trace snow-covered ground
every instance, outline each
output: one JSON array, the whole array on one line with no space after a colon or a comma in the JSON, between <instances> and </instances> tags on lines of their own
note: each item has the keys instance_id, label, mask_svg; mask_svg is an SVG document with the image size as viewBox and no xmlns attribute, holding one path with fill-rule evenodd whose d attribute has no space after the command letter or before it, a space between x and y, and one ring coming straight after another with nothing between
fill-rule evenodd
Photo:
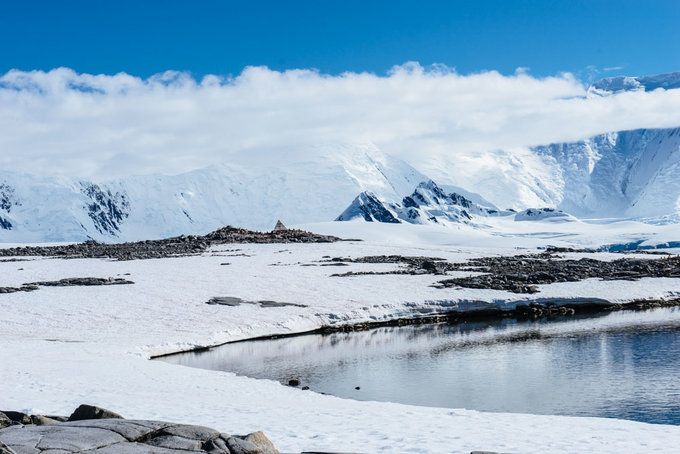
<instances>
[{"instance_id":1,"label":"snow-covered ground","mask_svg":"<svg viewBox=\"0 0 680 454\"><path fill-rule=\"evenodd\" d=\"M282 452L317 450L349 452L462 452L485 450L525 453L577 453L666 452L680 442L680 427L608 419L485 413L462 409L428 408L389 403L352 401L287 387L276 382L236 376L229 373L190 368L149 360L150 356L264 335L308 331L323 325L378 320L497 305L511 307L523 300L539 298L590 298L606 296L611 301L680 296L680 279L645 279L639 282L590 280L541 286L541 292L530 296L494 290L439 289L429 286L442 277L426 275L394 275L330 277L335 272L388 269L393 265L352 264L344 267L319 266L323 257L389 254L436 256L452 260L495 254L515 254L537 245L535 236L491 237L471 231L454 232L427 226L375 226L349 222L315 226L315 231L344 229L345 237L362 236L370 241L321 244L222 245L200 256L122 262L96 259L38 259L26 261L0 261L0 286L18 286L24 283L74 277L125 277L135 284L89 287L44 287L29 293L0 294L0 408L47 414L67 414L79 404L88 402L109 408L130 418L157 419L205 425L227 432L244 433L262 429ZM250 300L270 300L306 305L274 307L245 304L235 307L205 304L211 297L230 296ZM597 254L602 258L621 258L614 254Z\"/></svg>"}]
</instances>

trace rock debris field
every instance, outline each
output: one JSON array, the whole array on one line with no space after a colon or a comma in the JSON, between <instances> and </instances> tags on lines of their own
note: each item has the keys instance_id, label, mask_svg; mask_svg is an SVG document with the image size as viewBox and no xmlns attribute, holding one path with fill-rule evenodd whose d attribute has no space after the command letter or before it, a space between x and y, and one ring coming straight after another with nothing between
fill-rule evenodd
<instances>
[{"instance_id":1,"label":"rock debris field","mask_svg":"<svg viewBox=\"0 0 680 454\"><path fill-rule=\"evenodd\" d=\"M268 232L259 232L228 226L204 235L184 235L165 239L111 244L100 243L92 241L74 244L55 246L34 246L0 249L0 256L8 257L35 256L67 258L105 258L117 260L129 260L159 258L199 254L205 252L210 246L224 244L267 243L325 243L341 241L338 237L317 234L295 229L281 229Z\"/></svg>"},{"instance_id":2,"label":"rock debris field","mask_svg":"<svg viewBox=\"0 0 680 454\"><path fill-rule=\"evenodd\" d=\"M439 288L464 288L504 290L516 293L530 294L539 292L538 285L560 282L575 282L591 278L607 280L636 280L647 277L680 278L680 256L671 256L655 259L645 259L623 258L611 261L604 261L591 258L571 259L564 259L554 252L548 251L539 254L474 258L462 263L451 263L439 258L392 255L388 256L370 256L358 258L330 258L328 263L374 263L378 264L393 263L404 265L399 270L376 272L369 271L338 273L334 277L383 274L426 274L443 275L451 271L463 271L476 273L472 276L444 279L434 285Z\"/></svg>"}]
</instances>

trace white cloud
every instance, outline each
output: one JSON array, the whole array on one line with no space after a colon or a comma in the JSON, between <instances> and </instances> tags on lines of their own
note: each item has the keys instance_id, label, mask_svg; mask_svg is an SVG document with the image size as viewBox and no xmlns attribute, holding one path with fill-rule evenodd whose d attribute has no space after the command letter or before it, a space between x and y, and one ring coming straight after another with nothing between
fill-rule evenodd
<instances>
[{"instance_id":1,"label":"white cloud","mask_svg":"<svg viewBox=\"0 0 680 454\"><path fill-rule=\"evenodd\" d=\"M395 67L385 76L363 73L346 73L332 77L312 70L273 71L263 67L248 67L234 79L208 75L199 81L184 73L166 72L145 80L122 73L111 76L80 74L64 67L47 72L10 71L0 78L0 169L43 173L59 173L99 178L154 172L177 173L219 162L246 159L297 159L309 145L332 142L369 141L417 166L419 162L488 150L579 139L602 132L643 127L667 127L680 125L680 90L626 93L605 97L587 97L584 85L570 74L535 79L523 69L508 77L493 71L460 76L452 69L441 65L425 68L414 62Z\"/></svg>"}]
</instances>

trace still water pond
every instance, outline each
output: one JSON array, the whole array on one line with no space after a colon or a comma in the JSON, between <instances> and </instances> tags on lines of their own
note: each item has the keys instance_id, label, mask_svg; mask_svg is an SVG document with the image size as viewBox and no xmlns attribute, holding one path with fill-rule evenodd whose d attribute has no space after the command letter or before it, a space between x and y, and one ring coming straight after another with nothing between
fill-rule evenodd
<instances>
[{"instance_id":1,"label":"still water pond","mask_svg":"<svg viewBox=\"0 0 680 454\"><path fill-rule=\"evenodd\" d=\"M303 336L228 344L205 352L189 353L163 358L164 361L200 368L227 371L252 377L277 380L286 383L293 378L315 391L352 399L387 401L419 405L503 412L611 417L658 423L680 424L680 308L637 312L618 312L600 316L536 321L505 320L489 323L444 324L379 328L368 331Z\"/></svg>"}]
</instances>

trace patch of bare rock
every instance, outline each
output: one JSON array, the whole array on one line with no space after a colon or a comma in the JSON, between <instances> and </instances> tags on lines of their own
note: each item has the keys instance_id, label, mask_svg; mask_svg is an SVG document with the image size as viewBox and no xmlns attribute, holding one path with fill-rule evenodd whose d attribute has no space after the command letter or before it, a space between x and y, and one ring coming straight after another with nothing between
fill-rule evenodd
<instances>
[{"instance_id":1,"label":"patch of bare rock","mask_svg":"<svg viewBox=\"0 0 680 454\"><path fill-rule=\"evenodd\" d=\"M295 307L307 307L306 305L294 303L280 302L268 300L247 301L237 297L214 297L205 303L211 305L221 305L235 307L244 304L258 305L263 308L292 306Z\"/></svg>"},{"instance_id":2,"label":"patch of bare rock","mask_svg":"<svg viewBox=\"0 0 680 454\"><path fill-rule=\"evenodd\" d=\"M8 411L0 412L0 454L49 454L84 453L111 454L115 453L128 454L176 454L184 452L223 454L259 454L279 452L267 437L261 432L255 432L245 436L229 435L207 427L146 420L128 420L113 412L99 407L88 405L81 405L68 417L61 416L29 415L20 412Z\"/></svg>"},{"instance_id":3,"label":"patch of bare rock","mask_svg":"<svg viewBox=\"0 0 680 454\"><path fill-rule=\"evenodd\" d=\"M133 284L135 282L120 278L75 277L77 278L66 278L55 281L47 281L27 283L23 284L19 287L0 287L0 294L6 293L25 292L38 290L42 286L58 287L75 286L91 286L114 285L120 285Z\"/></svg>"},{"instance_id":4,"label":"patch of bare rock","mask_svg":"<svg viewBox=\"0 0 680 454\"><path fill-rule=\"evenodd\" d=\"M574 282L592 278L598 278L604 280L636 280L647 277L680 278L680 256L669 256L657 259L647 259L625 258L609 261L590 258L566 259L552 251L548 251L539 254L474 258L462 263L452 263L440 258L395 255L371 256L356 258L331 258L324 261L328 263L363 263L398 264L402 267L396 270L377 272L368 271L343 273L331 275L340 277L345 276L388 274L407 274L414 275L423 274L444 275L451 271L464 271L477 273L471 276L445 279L438 282L435 286L439 288L461 287L469 288L505 290L517 293L530 294L539 292L538 285L560 282Z\"/></svg>"},{"instance_id":5,"label":"patch of bare rock","mask_svg":"<svg viewBox=\"0 0 680 454\"><path fill-rule=\"evenodd\" d=\"M109 244L92 241L74 244L54 246L29 246L14 248L0 249L0 256L8 257L31 256L41 256L65 258L107 258L117 260L128 260L158 258L198 254L207 250L210 246L223 244L264 243L326 243L340 241L340 238L328 235L321 235L301 230L281 228L268 232L259 232L228 226L204 235L184 235L165 239Z\"/></svg>"}]
</instances>

